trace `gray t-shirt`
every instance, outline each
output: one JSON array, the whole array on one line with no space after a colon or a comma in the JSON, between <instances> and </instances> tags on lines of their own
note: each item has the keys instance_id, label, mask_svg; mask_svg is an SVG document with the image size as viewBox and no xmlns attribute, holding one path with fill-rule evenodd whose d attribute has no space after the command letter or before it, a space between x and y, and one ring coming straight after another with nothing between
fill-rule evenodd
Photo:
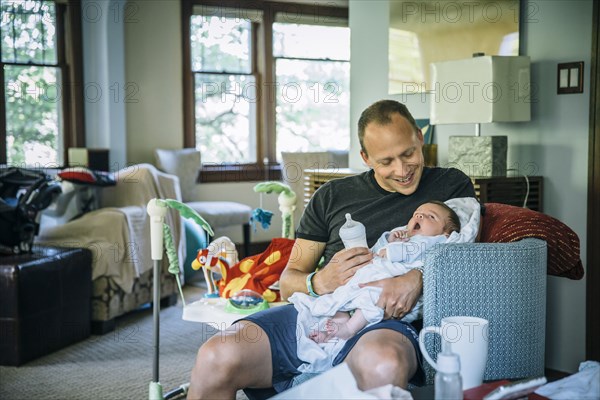
<instances>
[{"instance_id":1,"label":"gray t-shirt","mask_svg":"<svg viewBox=\"0 0 600 400\"><path fill-rule=\"evenodd\" d=\"M297 238L327 243L324 254L326 264L335 253L343 249L343 244L339 236L339 229L345 223L345 213L351 213L353 220L362 222L366 228L369 248L375 244L381 233L406 224L416 209L423 203L433 200L445 201L452 198L463 197L476 197L471 179L459 170L452 168L431 168L425 167L417 190L411 195L405 195L395 192L389 192L380 187L375 179L373 170L349 177L331 180L324 184L314 193L303 214L296 232Z\"/></svg>"}]
</instances>

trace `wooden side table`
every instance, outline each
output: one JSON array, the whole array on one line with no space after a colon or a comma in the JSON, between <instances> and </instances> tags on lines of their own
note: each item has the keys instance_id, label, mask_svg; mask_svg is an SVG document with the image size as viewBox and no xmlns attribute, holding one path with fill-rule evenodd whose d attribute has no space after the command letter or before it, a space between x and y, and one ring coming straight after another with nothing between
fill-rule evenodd
<instances>
[{"instance_id":1,"label":"wooden side table","mask_svg":"<svg viewBox=\"0 0 600 400\"><path fill-rule=\"evenodd\" d=\"M91 312L92 276L91 270L92 254L88 249L80 249L34 246L33 253L5 256L0 256L0 365L19 365L90 336Z\"/></svg>"}]
</instances>

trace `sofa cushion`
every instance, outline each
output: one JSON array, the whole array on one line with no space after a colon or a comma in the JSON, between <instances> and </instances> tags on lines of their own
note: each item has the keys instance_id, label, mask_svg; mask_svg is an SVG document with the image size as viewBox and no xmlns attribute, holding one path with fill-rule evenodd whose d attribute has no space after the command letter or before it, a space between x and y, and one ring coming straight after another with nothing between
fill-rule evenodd
<instances>
[{"instance_id":1,"label":"sofa cushion","mask_svg":"<svg viewBox=\"0 0 600 400\"><path fill-rule=\"evenodd\" d=\"M575 279L582 279L584 272L580 256L580 243L577 234L569 227L557 219L545 214L528 209L514 206L496 203L486 203L480 241L493 243L504 242L514 242L529 237L533 237L546 241L548 248L548 259L547 274Z\"/></svg>"}]
</instances>

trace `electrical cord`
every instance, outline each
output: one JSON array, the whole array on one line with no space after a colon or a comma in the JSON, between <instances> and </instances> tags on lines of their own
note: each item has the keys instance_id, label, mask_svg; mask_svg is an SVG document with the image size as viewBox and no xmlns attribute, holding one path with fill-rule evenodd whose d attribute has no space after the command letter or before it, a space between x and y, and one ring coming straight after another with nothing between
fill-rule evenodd
<instances>
[{"instance_id":1,"label":"electrical cord","mask_svg":"<svg viewBox=\"0 0 600 400\"><path fill-rule=\"evenodd\" d=\"M530 191L530 185L529 180L527 175L520 175L525 179L526 185L526 192L522 207L523 208L528 208L527 206L528 198ZM513 172L517 172L517 176L519 175L518 173L518 169L507 169L507 173L512 171Z\"/></svg>"}]
</instances>

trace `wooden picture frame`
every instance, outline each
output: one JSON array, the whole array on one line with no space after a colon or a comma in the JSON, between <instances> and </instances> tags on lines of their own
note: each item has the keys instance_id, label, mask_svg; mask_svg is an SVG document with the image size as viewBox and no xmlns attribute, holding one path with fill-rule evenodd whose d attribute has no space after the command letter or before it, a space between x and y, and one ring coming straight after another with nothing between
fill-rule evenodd
<instances>
[{"instance_id":1,"label":"wooden picture frame","mask_svg":"<svg viewBox=\"0 0 600 400\"><path fill-rule=\"evenodd\" d=\"M583 71L584 61L579 62L559 63L557 69L557 94L583 93Z\"/></svg>"}]
</instances>

